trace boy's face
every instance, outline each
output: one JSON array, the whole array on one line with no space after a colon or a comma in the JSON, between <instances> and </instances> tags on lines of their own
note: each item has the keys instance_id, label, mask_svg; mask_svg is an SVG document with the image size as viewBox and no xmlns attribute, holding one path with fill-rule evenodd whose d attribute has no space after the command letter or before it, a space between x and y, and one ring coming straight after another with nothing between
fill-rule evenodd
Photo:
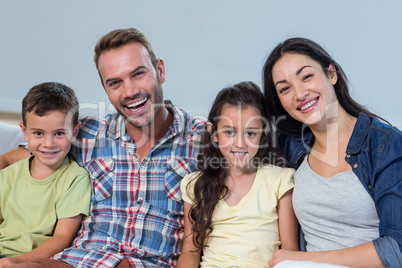
<instances>
[{"instance_id":1,"label":"boy's face","mask_svg":"<svg viewBox=\"0 0 402 268\"><path fill-rule=\"evenodd\" d=\"M51 111L43 116L39 116L31 112L26 114L26 125L20 124L26 142L28 142L28 148L34 156L34 158L31 163L30 169L32 174L32 169L39 170L46 172L53 172L59 168L64 161L71 147L71 143L78 133L79 129L79 123L74 127L70 116L66 121L66 115L60 111Z\"/></svg>"}]
</instances>

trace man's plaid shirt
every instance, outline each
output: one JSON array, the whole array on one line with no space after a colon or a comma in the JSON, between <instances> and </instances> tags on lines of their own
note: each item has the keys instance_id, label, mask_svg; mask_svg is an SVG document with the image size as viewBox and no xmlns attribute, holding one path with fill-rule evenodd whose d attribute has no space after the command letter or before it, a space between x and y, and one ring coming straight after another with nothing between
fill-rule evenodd
<instances>
[{"instance_id":1,"label":"man's plaid shirt","mask_svg":"<svg viewBox=\"0 0 402 268\"><path fill-rule=\"evenodd\" d=\"M180 181L187 174L196 170L196 161L201 135L204 129L204 122L199 119L193 118L169 102L164 102L167 108L174 116L174 121L163 138L159 140L147 157L140 161L134 156L136 147L131 138L125 131L124 117L117 113L110 115L103 119L92 117L86 118L81 122L82 126L78 138L73 147L71 152L77 162L89 172L92 182L92 196L90 216L85 219L71 247L53 257L77 267L114 267L126 256L134 267L170 267L175 266L178 254L181 250L184 220L183 215L183 202L181 198Z\"/></svg>"}]
</instances>

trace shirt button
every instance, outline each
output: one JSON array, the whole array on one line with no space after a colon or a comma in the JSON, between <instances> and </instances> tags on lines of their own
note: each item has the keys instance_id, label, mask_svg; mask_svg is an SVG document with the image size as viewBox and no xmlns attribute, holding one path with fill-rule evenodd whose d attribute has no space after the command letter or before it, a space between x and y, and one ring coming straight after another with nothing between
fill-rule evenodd
<instances>
[{"instance_id":1,"label":"shirt button","mask_svg":"<svg viewBox=\"0 0 402 268\"><path fill-rule=\"evenodd\" d=\"M369 183L368 187L371 191L372 187Z\"/></svg>"},{"instance_id":2,"label":"shirt button","mask_svg":"<svg viewBox=\"0 0 402 268\"><path fill-rule=\"evenodd\" d=\"M358 166L358 164L354 164L354 166L352 167L357 168Z\"/></svg>"},{"instance_id":3,"label":"shirt button","mask_svg":"<svg viewBox=\"0 0 402 268\"><path fill-rule=\"evenodd\" d=\"M351 158L349 157L352 155L348 154L346 156L347 158Z\"/></svg>"}]
</instances>

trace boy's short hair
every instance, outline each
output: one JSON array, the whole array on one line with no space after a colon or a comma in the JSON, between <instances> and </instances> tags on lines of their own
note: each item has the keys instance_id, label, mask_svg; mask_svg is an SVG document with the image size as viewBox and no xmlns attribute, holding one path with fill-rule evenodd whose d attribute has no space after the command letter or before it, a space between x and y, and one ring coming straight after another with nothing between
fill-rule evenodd
<instances>
[{"instance_id":1,"label":"boy's short hair","mask_svg":"<svg viewBox=\"0 0 402 268\"><path fill-rule=\"evenodd\" d=\"M74 91L67 86L60 83L54 82L46 82L37 85L31 88L28 92L24 98L22 102L22 116L23 124L26 125L26 113L32 112L38 116L42 116L46 115L49 111L59 111L71 117L74 126L78 123L79 109L79 103Z\"/></svg>"}]
</instances>

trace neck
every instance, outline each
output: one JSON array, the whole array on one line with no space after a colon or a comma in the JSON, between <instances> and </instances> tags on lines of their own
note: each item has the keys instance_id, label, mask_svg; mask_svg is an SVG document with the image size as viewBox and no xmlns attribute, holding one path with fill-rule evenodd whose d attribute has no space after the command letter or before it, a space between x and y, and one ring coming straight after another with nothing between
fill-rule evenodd
<instances>
[{"instance_id":1,"label":"neck","mask_svg":"<svg viewBox=\"0 0 402 268\"><path fill-rule=\"evenodd\" d=\"M133 139L136 146L136 158L143 159L151 151L154 146L165 134L169 128L173 121L173 115L163 106L157 113L154 120L150 125L139 128L134 126L129 123L126 123L126 131L129 136Z\"/></svg>"},{"instance_id":2,"label":"neck","mask_svg":"<svg viewBox=\"0 0 402 268\"><path fill-rule=\"evenodd\" d=\"M346 147L347 144L352 134L357 118L347 113L343 108L339 107L338 110L339 111L337 115L328 119L324 120L320 123L309 126L315 138L314 142L314 146L320 151L327 151L327 149L333 147L338 149L340 147Z\"/></svg>"}]
</instances>

